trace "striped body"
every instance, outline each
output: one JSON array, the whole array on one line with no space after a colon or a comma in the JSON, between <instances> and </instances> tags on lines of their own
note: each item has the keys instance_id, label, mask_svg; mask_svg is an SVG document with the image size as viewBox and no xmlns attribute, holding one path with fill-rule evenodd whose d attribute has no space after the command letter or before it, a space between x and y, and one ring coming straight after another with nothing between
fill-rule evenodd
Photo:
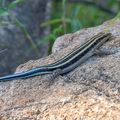
<instances>
[{"instance_id":1,"label":"striped body","mask_svg":"<svg viewBox=\"0 0 120 120\"><path fill-rule=\"evenodd\" d=\"M111 38L111 34L109 33L102 33L102 32L94 36L89 40L85 43L79 47L77 49L58 61L52 64L46 65L47 66L42 66L38 68L33 69L25 72L18 73L11 75L0 77L0 81L6 81L16 79L22 78L26 78L38 75L47 74L52 74L54 70L60 69L61 70L60 74L65 74L71 71L80 65L87 59L95 53L93 52L105 43L105 42Z\"/></svg>"}]
</instances>

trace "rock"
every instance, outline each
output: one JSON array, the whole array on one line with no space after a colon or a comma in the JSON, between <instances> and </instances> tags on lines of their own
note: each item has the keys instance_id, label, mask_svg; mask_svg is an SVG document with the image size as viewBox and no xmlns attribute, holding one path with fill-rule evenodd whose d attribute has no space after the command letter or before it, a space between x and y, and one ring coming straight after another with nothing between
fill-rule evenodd
<instances>
[{"instance_id":1,"label":"rock","mask_svg":"<svg viewBox=\"0 0 120 120\"><path fill-rule=\"evenodd\" d=\"M106 22L99 26L91 28L87 28L76 32L71 34L65 35L57 39L54 45L53 50L53 54L47 57L34 61L30 61L18 67L17 72L23 71L43 65L54 62L65 56L67 54L72 50L83 43L89 38L101 31L108 30L115 37L100 48L103 49L113 50L117 53L102 57L96 56L92 57L83 64L68 74L64 76L60 76L55 79L53 84L49 86L45 86L49 83L48 79L48 75L37 76L31 78L8 82L0 82L0 111L1 119L22 119L45 120L60 120L58 119L67 120L74 120L72 119L80 120L78 119L88 120L99 119L97 120L105 119L103 120L112 119L119 120L120 118L120 85L120 49L119 51L120 45L120 20L116 20L114 24L110 21Z\"/></svg>"}]
</instances>

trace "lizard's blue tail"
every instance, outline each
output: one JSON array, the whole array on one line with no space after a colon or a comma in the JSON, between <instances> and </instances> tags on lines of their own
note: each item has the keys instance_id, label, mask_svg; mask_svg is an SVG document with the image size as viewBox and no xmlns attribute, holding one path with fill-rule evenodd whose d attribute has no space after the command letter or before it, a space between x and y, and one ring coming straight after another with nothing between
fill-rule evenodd
<instances>
[{"instance_id":1,"label":"lizard's blue tail","mask_svg":"<svg viewBox=\"0 0 120 120\"><path fill-rule=\"evenodd\" d=\"M14 80L27 78L35 76L44 74L48 74L52 72L46 69L48 68L37 68L35 69L34 69L24 72L14 74L1 77L0 78L0 82L2 82Z\"/></svg>"}]
</instances>

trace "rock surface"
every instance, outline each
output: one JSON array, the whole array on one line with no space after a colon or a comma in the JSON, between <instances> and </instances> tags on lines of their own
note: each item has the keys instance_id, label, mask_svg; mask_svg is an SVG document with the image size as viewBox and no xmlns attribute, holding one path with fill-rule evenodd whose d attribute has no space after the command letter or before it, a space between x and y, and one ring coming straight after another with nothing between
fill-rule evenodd
<instances>
[{"instance_id":1,"label":"rock surface","mask_svg":"<svg viewBox=\"0 0 120 120\"><path fill-rule=\"evenodd\" d=\"M95 34L101 31L108 31L113 34L114 38L101 47L101 49L108 49L113 50L117 53L102 57L96 56L92 57L88 60L82 65L71 72L65 76L60 76L55 79L53 84L49 86L48 85L50 82L47 75L38 76L27 79L8 82L0 82L0 119L3 120L15 120L13 119L20 120L109 120L111 119L120 120L120 60L120 20L117 20L113 25L111 21L106 22L99 26L92 28L87 28L79 31L75 33L65 35L57 39L53 47L53 51L54 53L47 57L39 60L34 61L30 61L18 67L17 72L24 71L43 65L54 62L58 60L64 56L91 37Z\"/></svg>"}]
</instances>

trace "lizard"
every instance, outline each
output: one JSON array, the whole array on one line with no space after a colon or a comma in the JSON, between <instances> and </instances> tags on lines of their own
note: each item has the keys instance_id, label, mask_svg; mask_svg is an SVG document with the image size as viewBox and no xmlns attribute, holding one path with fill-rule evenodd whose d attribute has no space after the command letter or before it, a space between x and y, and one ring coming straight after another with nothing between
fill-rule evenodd
<instances>
[{"instance_id":1,"label":"lizard","mask_svg":"<svg viewBox=\"0 0 120 120\"><path fill-rule=\"evenodd\" d=\"M21 79L37 76L37 75L50 74L53 76L52 79L56 78L57 76L66 74L73 70L79 66L90 57L94 55L99 48L106 42L110 39L111 39L112 35L111 33L109 33L101 32L97 34L92 37L86 42L80 46L75 50L71 52L67 55L61 59L51 64L45 65L46 66L41 66L37 68L34 68L30 70L23 72L13 74L1 77L0 78L0 82L3 82L13 80Z\"/></svg>"}]
</instances>

